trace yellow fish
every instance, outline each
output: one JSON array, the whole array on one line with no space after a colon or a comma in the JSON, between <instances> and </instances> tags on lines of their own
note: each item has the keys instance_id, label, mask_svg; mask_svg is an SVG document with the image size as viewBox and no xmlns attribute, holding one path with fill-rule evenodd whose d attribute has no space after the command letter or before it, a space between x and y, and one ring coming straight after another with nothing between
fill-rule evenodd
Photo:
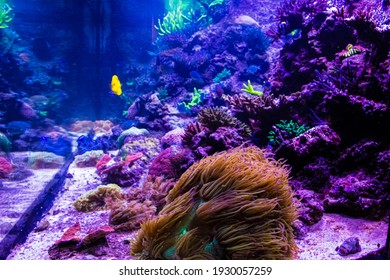
<instances>
[{"instance_id":1,"label":"yellow fish","mask_svg":"<svg viewBox=\"0 0 390 280\"><path fill-rule=\"evenodd\" d=\"M111 84L111 90L113 94L120 96L122 94L122 90L121 88L122 84L121 84L117 75L113 75L112 77Z\"/></svg>"}]
</instances>

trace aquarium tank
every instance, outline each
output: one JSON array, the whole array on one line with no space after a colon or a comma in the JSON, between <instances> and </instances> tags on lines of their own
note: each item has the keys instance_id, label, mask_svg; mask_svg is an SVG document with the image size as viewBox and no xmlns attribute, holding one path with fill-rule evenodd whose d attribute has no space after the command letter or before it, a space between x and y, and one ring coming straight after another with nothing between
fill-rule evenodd
<instances>
[{"instance_id":1,"label":"aquarium tank","mask_svg":"<svg viewBox=\"0 0 390 280\"><path fill-rule=\"evenodd\" d=\"M389 259L390 169L390 93L390 1L372 0L82 0L0 0L0 259L15 260L137 260L141 259L168 260L216 259L223 260L330 260Z\"/></svg>"}]
</instances>

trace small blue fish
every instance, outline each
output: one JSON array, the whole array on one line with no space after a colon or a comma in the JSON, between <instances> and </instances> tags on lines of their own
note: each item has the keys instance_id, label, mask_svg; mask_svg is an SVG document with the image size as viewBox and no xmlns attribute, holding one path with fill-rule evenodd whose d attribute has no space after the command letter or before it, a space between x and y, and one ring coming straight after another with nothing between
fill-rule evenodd
<instances>
[{"instance_id":1,"label":"small blue fish","mask_svg":"<svg viewBox=\"0 0 390 280\"><path fill-rule=\"evenodd\" d=\"M191 71L189 74L192 79L199 84L204 84L204 81L201 76L197 71Z\"/></svg>"},{"instance_id":2,"label":"small blue fish","mask_svg":"<svg viewBox=\"0 0 390 280\"><path fill-rule=\"evenodd\" d=\"M302 33L301 29L296 29L290 32L290 33L286 35L281 37L282 41L286 44L290 44L294 41L300 39L302 35Z\"/></svg>"}]
</instances>

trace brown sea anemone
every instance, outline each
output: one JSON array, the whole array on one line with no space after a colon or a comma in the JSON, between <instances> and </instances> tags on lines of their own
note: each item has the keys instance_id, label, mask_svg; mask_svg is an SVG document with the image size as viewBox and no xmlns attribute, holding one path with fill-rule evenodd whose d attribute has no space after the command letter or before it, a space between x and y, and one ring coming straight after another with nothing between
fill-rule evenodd
<instances>
[{"instance_id":1,"label":"brown sea anemone","mask_svg":"<svg viewBox=\"0 0 390 280\"><path fill-rule=\"evenodd\" d=\"M184 173L167 196L167 203L158 216L142 224L136 238L131 247L131 253L141 259L293 259L297 253L292 227L298 215L297 206L292 200L293 194L288 181L289 172L281 162L275 160L262 150L254 146L248 147L241 146L228 151L221 152L205 158L194 164Z\"/></svg>"}]
</instances>

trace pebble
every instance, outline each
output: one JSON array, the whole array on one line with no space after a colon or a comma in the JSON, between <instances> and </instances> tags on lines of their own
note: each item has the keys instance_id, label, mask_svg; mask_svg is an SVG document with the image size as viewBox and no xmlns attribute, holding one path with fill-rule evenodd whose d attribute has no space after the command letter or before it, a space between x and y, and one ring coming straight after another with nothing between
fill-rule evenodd
<instances>
[{"instance_id":1,"label":"pebble","mask_svg":"<svg viewBox=\"0 0 390 280\"><path fill-rule=\"evenodd\" d=\"M340 245L341 246L336 247L336 251L337 251L339 255L344 256L351 254L353 254L361 251L361 247L359 243L359 239L356 237L351 237L347 239Z\"/></svg>"}]
</instances>

